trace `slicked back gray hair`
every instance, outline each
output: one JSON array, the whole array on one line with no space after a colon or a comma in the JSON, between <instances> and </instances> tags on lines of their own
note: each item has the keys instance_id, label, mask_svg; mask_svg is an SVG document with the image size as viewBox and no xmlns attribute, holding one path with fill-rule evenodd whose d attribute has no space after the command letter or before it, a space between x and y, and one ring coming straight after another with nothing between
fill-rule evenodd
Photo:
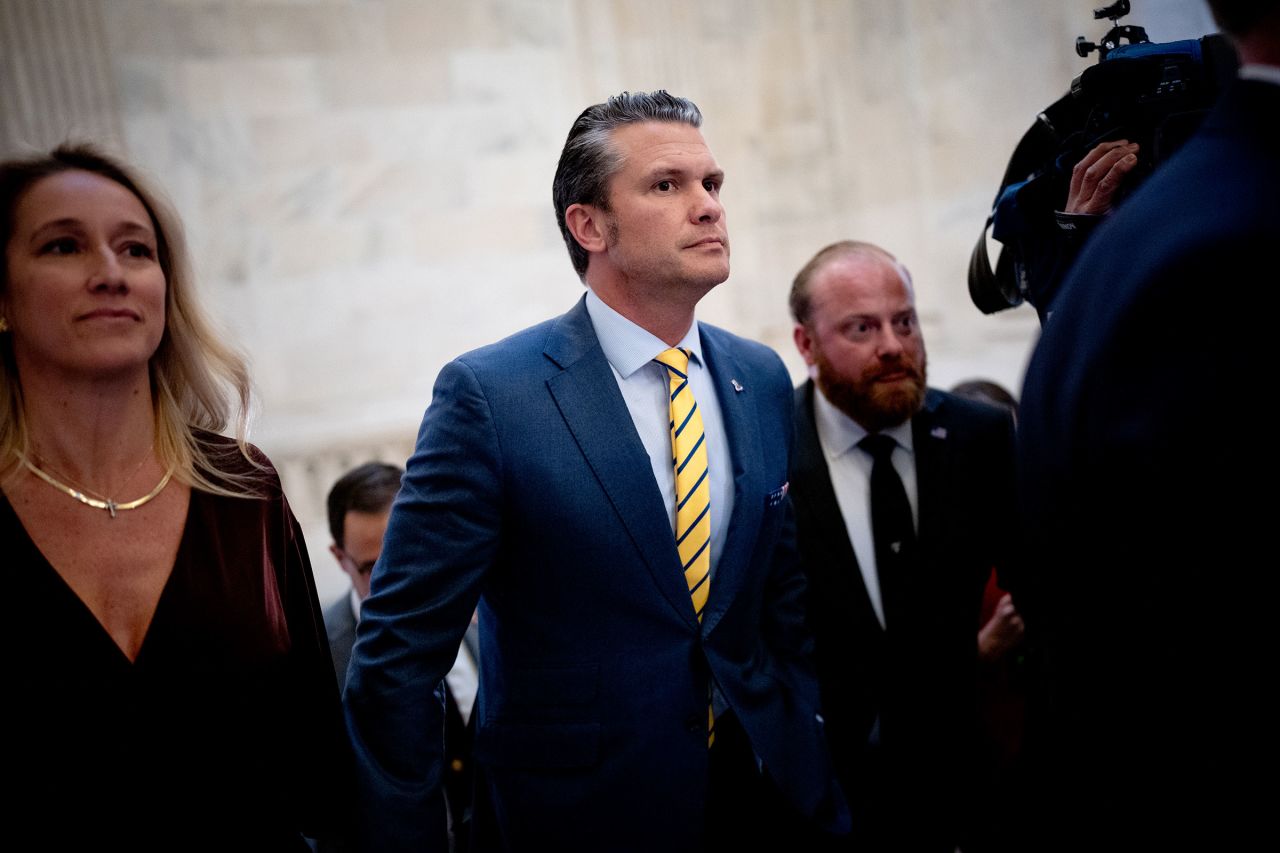
<instances>
[{"instance_id":1,"label":"slicked back gray hair","mask_svg":"<svg viewBox=\"0 0 1280 853\"><path fill-rule=\"evenodd\" d=\"M702 121L702 113L692 101L659 90L652 92L624 92L585 109L574 122L562 151L553 182L553 200L557 222L578 276L585 279L589 256L566 227L565 211L573 204L590 204L609 211L608 182L621 165L621 160L611 141L612 130L626 124L649 121L683 123L698 128Z\"/></svg>"}]
</instances>

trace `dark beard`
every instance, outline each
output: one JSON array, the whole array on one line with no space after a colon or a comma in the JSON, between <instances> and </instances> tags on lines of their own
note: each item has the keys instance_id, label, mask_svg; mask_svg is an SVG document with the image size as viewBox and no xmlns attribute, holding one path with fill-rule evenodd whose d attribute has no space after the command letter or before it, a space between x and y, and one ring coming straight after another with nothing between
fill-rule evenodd
<instances>
[{"instance_id":1,"label":"dark beard","mask_svg":"<svg viewBox=\"0 0 1280 853\"><path fill-rule=\"evenodd\" d=\"M818 369L816 383L829 401L870 433L876 433L903 423L919 411L923 404L926 387L926 365L923 359L918 366L905 359L889 365L881 364L856 379L847 379L838 376L820 352L815 352L815 363ZM905 368L909 374L907 381L885 386L875 383L875 377L883 373Z\"/></svg>"}]
</instances>

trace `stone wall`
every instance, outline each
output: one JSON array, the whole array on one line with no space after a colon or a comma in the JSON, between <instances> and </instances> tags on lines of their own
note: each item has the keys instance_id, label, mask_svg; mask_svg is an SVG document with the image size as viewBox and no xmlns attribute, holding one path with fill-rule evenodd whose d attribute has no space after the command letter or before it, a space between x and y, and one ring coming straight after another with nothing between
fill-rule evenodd
<instances>
[{"instance_id":1,"label":"stone wall","mask_svg":"<svg viewBox=\"0 0 1280 853\"><path fill-rule=\"evenodd\" d=\"M623 89L665 88L698 101L706 116L705 134L728 176L724 196L734 247L732 278L708 297L700 316L775 346L801 378L784 303L790 277L818 247L847 236L878 242L898 254L914 273L935 385L983 374L1016 389L1037 324L1029 308L985 318L968 303L966 264L1014 143L1087 64L1071 50L1076 34L1098 38L1106 28L1090 19L1091 0L423 0L0 0L0 153L48 145L69 134L102 140L148 170L169 192L186 221L205 295L228 332L251 356L261 397L254 438L277 460L310 540L326 598L343 586L325 550L323 493L346 465L374 457L402 463L439 367L452 356L564 310L581 294L551 214L550 180L568 126L583 107ZM1199 35L1213 27L1197 0L1135 1L1130 21L1147 25L1156 40Z\"/></svg>"}]
</instances>

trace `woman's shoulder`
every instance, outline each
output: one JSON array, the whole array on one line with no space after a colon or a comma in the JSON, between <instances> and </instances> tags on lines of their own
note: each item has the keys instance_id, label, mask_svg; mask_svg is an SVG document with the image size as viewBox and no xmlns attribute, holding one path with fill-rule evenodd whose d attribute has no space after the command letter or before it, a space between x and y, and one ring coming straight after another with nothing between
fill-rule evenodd
<instances>
[{"instance_id":1,"label":"woman's shoulder","mask_svg":"<svg viewBox=\"0 0 1280 853\"><path fill-rule=\"evenodd\" d=\"M233 438L202 429L193 429L192 434L198 453L204 458L203 473L218 486L233 492L244 493L246 497L276 498L280 496L281 488L278 473L266 454L257 446L247 442L243 444Z\"/></svg>"}]
</instances>

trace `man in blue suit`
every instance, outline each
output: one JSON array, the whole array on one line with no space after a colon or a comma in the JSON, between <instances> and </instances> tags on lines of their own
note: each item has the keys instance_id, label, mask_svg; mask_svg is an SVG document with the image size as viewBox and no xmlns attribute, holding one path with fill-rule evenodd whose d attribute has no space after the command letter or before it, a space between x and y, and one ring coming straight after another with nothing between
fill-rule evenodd
<instances>
[{"instance_id":1,"label":"man in blue suit","mask_svg":"<svg viewBox=\"0 0 1280 853\"><path fill-rule=\"evenodd\" d=\"M359 764L364 844L377 851L443 849L445 830L441 797L441 704L432 694L448 668L478 600L482 664L475 752L480 778L472 832L478 849L627 851L738 849L816 824L835 829L848 820L826 758L801 603L805 585L795 555L787 473L792 438L789 377L775 352L694 320L697 301L729 274L729 242L720 194L723 174L700 133L701 113L688 100L656 93L624 93L585 110L571 128L552 187L557 219L587 293L568 313L452 361L436 382L364 609L346 693L349 724Z\"/></svg>"},{"instance_id":2,"label":"man in blue suit","mask_svg":"<svg viewBox=\"0 0 1280 853\"><path fill-rule=\"evenodd\" d=\"M1257 783L1256 769L1274 766L1274 570L1262 555L1274 548L1274 509L1258 492L1275 484L1275 455L1267 446L1263 401L1275 349L1259 326L1273 319L1280 227L1280 1L1210 3L1241 55L1240 74L1193 137L1101 226L1070 273L1052 309L1027 375L1019 433L1020 478L1033 560L1014 592L1031 640L1044 655L1044 679L1028 722L1027 747L1041 773L1032 825L1045 836L1027 849L1244 849L1273 834L1271 788Z\"/></svg>"}]
</instances>

